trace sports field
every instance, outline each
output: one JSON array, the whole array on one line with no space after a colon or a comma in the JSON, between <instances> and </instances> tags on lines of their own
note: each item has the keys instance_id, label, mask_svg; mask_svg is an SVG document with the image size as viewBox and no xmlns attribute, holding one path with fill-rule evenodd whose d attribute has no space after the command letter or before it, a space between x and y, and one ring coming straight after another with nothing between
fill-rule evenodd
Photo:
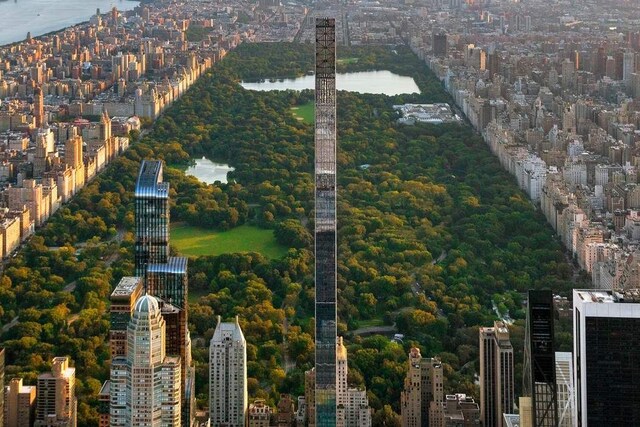
<instances>
[{"instance_id":1,"label":"sports field","mask_svg":"<svg viewBox=\"0 0 640 427\"><path fill-rule=\"evenodd\" d=\"M295 117L307 123L312 124L314 123L314 102L309 102L300 106L292 107L291 109Z\"/></svg>"},{"instance_id":2,"label":"sports field","mask_svg":"<svg viewBox=\"0 0 640 427\"><path fill-rule=\"evenodd\" d=\"M183 223L178 223L171 226L170 242L180 254L187 256L216 255L241 252L257 252L268 258L279 258L285 255L288 249L277 243L272 230L267 230L252 226L243 225L224 232L191 226Z\"/></svg>"}]
</instances>

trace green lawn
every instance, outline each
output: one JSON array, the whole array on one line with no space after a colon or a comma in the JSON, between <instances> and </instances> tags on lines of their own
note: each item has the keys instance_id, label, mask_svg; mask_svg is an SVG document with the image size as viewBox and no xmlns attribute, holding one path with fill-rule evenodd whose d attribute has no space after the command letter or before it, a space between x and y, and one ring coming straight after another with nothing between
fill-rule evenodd
<instances>
[{"instance_id":1,"label":"green lawn","mask_svg":"<svg viewBox=\"0 0 640 427\"><path fill-rule=\"evenodd\" d=\"M308 103L295 107L291 108L295 117L309 124L313 124L315 119L314 110L314 102L308 102Z\"/></svg>"},{"instance_id":2,"label":"green lawn","mask_svg":"<svg viewBox=\"0 0 640 427\"><path fill-rule=\"evenodd\" d=\"M358 320L358 328L373 327L382 326L384 325L384 321L381 317L365 320Z\"/></svg>"},{"instance_id":3,"label":"green lawn","mask_svg":"<svg viewBox=\"0 0 640 427\"><path fill-rule=\"evenodd\" d=\"M285 255L288 249L276 242L273 231L246 225L240 226L224 232L196 227L179 223L171 225L171 243L179 253L186 256L217 255L226 253L247 252L257 252L268 258L279 258Z\"/></svg>"},{"instance_id":4,"label":"green lawn","mask_svg":"<svg viewBox=\"0 0 640 427\"><path fill-rule=\"evenodd\" d=\"M336 62L338 64L348 64L357 63L359 59L360 58L355 57L348 57L350 58L345 58L337 59Z\"/></svg>"}]
</instances>

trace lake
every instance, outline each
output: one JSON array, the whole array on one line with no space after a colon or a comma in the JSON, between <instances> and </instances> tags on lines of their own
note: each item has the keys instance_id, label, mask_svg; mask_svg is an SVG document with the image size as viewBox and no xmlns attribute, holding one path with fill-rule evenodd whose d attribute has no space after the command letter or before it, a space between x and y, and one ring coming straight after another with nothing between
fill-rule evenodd
<instances>
[{"instance_id":1,"label":"lake","mask_svg":"<svg viewBox=\"0 0 640 427\"><path fill-rule=\"evenodd\" d=\"M220 181L222 183L227 183L227 173L236 169L226 164L216 163L204 157L200 159L195 159L195 164L186 169L185 174L191 176L198 178L199 180L208 184L212 184L216 181Z\"/></svg>"},{"instance_id":2,"label":"lake","mask_svg":"<svg viewBox=\"0 0 640 427\"><path fill-rule=\"evenodd\" d=\"M103 14L109 12L114 6L121 11L132 10L138 5L138 1L108 0L9 0L0 2L0 45L25 40L28 31L34 37L83 22L88 21L91 16L95 14L98 7Z\"/></svg>"},{"instance_id":3,"label":"lake","mask_svg":"<svg viewBox=\"0 0 640 427\"><path fill-rule=\"evenodd\" d=\"M396 74L386 70L384 71L374 71L347 73L339 73L336 77L336 81L337 89L353 92L376 94L383 94L391 96L395 95L411 93L421 93L413 78ZM284 79L272 81L268 80L257 82L242 82L241 86L246 89L259 91L282 90L295 90L314 89L315 85L315 75L307 75L293 79Z\"/></svg>"}]
</instances>

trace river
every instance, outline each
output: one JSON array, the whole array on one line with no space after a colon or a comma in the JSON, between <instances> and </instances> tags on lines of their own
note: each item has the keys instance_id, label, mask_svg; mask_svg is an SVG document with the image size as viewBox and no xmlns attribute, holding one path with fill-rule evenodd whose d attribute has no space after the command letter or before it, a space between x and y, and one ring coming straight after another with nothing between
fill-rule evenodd
<instances>
[{"instance_id":1,"label":"river","mask_svg":"<svg viewBox=\"0 0 640 427\"><path fill-rule=\"evenodd\" d=\"M0 0L0 45L16 42L25 39L28 31L33 37L55 31L86 21L100 9L101 13L106 13L114 7L121 11L131 10L138 5L138 1L118 0Z\"/></svg>"}]
</instances>

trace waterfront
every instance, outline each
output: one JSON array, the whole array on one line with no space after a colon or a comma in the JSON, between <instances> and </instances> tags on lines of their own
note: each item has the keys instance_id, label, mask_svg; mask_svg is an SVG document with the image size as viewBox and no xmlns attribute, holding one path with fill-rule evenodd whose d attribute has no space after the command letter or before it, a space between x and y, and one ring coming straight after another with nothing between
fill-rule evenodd
<instances>
[{"instance_id":1,"label":"waterfront","mask_svg":"<svg viewBox=\"0 0 640 427\"><path fill-rule=\"evenodd\" d=\"M198 178L199 180L208 184L212 184L217 181L223 183L227 183L227 173L235 170L235 169L226 164L216 163L204 157L203 158L194 160L195 164L186 169L185 174L191 176Z\"/></svg>"},{"instance_id":2,"label":"waterfront","mask_svg":"<svg viewBox=\"0 0 640 427\"><path fill-rule=\"evenodd\" d=\"M379 71L370 71L364 72L342 73L337 74L336 81L337 89L360 93L383 94L390 96L409 93L421 93L413 78L396 74L385 70ZM313 89L315 84L315 76L311 75L307 75L294 79L268 80L257 82L242 82L241 85L246 89L259 91L280 90L296 90Z\"/></svg>"},{"instance_id":3,"label":"waterfront","mask_svg":"<svg viewBox=\"0 0 640 427\"><path fill-rule=\"evenodd\" d=\"M28 31L33 37L55 31L86 21L100 9L101 13L106 13L114 7L121 11L131 10L138 5L138 1L118 0L11 0L7 1L0 1L0 45L8 44L25 39Z\"/></svg>"}]
</instances>

